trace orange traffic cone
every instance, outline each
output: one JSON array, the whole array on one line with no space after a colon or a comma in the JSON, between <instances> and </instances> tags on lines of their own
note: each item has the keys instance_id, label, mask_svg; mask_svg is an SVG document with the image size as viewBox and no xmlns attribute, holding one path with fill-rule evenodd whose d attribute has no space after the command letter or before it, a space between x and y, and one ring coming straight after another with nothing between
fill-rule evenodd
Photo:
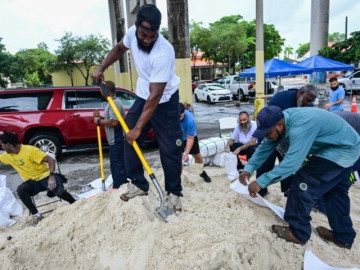
<instances>
[{"instance_id":1,"label":"orange traffic cone","mask_svg":"<svg viewBox=\"0 0 360 270\"><path fill-rule=\"evenodd\" d=\"M357 108L356 99L356 95L353 95L352 103L351 108L351 112L357 113Z\"/></svg>"}]
</instances>

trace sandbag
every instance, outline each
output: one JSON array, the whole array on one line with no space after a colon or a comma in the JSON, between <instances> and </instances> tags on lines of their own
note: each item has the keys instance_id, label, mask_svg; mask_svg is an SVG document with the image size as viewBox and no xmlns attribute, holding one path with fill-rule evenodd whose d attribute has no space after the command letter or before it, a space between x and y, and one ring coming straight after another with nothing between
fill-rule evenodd
<instances>
[{"instance_id":1,"label":"sandbag","mask_svg":"<svg viewBox=\"0 0 360 270\"><path fill-rule=\"evenodd\" d=\"M227 179L230 181L236 180L239 176L239 173L237 169L237 156L235 155L231 152L227 153L225 151L224 156L225 166L225 170L227 174Z\"/></svg>"},{"instance_id":2,"label":"sandbag","mask_svg":"<svg viewBox=\"0 0 360 270\"><path fill-rule=\"evenodd\" d=\"M224 168L225 166L224 152L219 153L215 154L212 158L212 164L215 166Z\"/></svg>"},{"instance_id":3,"label":"sandbag","mask_svg":"<svg viewBox=\"0 0 360 270\"><path fill-rule=\"evenodd\" d=\"M210 157L218 153L223 152L224 149L227 143L227 140L229 139L217 137L212 137L212 138L201 140L199 142L200 149L200 153L202 157Z\"/></svg>"},{"instance_id":4,"label":"sandbag","mask_svg":"<svg viewBox=\"0 0 360 270\"><path fill-rule=\"evenodd\" d=\"M10 189L6 187L6 176L2 175L0 175L0 210L2 214L1 217L1 226L8 225L12 223L11 225L16 222L11 220L11 222L8 220L10 216L21 216L23 213L23 208L21 204L17 202L13 194Z\"/></svg>"}]
</instances>

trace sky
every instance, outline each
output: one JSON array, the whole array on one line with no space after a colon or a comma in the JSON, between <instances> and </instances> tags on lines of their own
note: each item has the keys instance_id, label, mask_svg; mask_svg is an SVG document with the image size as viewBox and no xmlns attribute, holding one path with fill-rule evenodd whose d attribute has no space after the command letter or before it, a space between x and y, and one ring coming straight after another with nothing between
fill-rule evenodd
<instances>
[{"instance_id":1,"label":"sky","mask_svg":"<svg viewBox=\"0 0 360 270\"><path fill-rule=\"evenodd\" d=\"M59 1L39 0L0 0L0 7L1 15L0 34L1 42L9 53L14 54L22 49L36 48L38 44L42 42L46 43L53 54L60 44L58 40L67 32L71 32L75 36L85 37L94 34L99 34L111 41L111 36L108 1L104 0L63 0ZM310 41L310 34L311 0L263 0L264 6L264 23L273 24L282 37L286 39L285 46L290 46L295 50L302 44ZM241 14L245 20L249 21L255 18L255 6L256 0L188 0L189 21L203 22L203 26L207 27L209 23L215 22L224 16L236 15ZM360 0L330 0L329 33L337 32L345 33L345 17L348 16L348 34L354 31L360 30L358 15L360 4ZM157 4L163 16L162 27L167 25L166 0L157 0Z\"/></svg>"}]
</instances>

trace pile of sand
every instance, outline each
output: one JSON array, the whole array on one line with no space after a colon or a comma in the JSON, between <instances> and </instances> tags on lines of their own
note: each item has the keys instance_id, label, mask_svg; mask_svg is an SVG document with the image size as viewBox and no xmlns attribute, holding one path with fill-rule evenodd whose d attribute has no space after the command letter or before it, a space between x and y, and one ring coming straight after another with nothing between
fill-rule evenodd
<instances>
[{"instance_id":1,"label":"pile of sand","mask_svg":"<svg viewBox=\"0 0 360 270\"><path fill-rule=\"evenodd\" d=\"M83 199L72 205L59 204L57 209L35 226L29 226L32 217L26 216L17 218L17 222L13 227L0 230L0 251L1 269L180 269L297 269L302 269L304 252L308 248L325 263L340 267L360 267L360 245L359 236L355 241L352 250L345 250L323 241L314 233L308 243L304 246L288 243L272 234L268 227L273 224L286 224L269 209L257 206L230 189L223 168L205 168L212 179L212 183L206 183L189 168L185 168L183 175L183 212L178 216L169 216L166 224L154 217L153 211L159 204L156 188L152 185L148 196L124 202L119 198L125 187L115 192L104 192L92 199ZM355 229L359 234L360 210L359 189L351 188L350 195L352 199L352 215ZM283 207L286 202L279 189L279 183L270 188L269 201ZM320 225L328 227L327 220L322 214L312 213L312 227ZM163 185L163 176L161 170L154 173ZM12 240L5 240L11 234Z\"/></svg>"}]
</instances>

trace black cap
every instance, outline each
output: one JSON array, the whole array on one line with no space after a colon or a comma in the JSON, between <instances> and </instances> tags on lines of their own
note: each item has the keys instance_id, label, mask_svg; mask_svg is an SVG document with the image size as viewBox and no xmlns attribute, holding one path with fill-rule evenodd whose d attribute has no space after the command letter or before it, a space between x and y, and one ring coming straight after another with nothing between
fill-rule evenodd
<instances>
[{"instance_id":1,"label":"black cap","mask_svg":"<svg viewBox=\"0 0 360 270\"><path fill-rule=\"evenodd\" d=\"M265 107L258 113L256 121L257 123L257 128L253 134L252 136L258 139L262 139L268 133L270 129L278 123L284 116L282 112L281 108L280 108L276 106L270 105Z\"/></svg>"},{"instance_id":2,"label":"black cap","mask_svg":"<svg viewBox=\"0 0 360 270\"><path fill-rule=\"evenodd\" d=\"M151 25L150 29L151 31L155 31L159 30L161 22L161 13L158 8L154 5L150 4L146 4L142 6L141 6L138 12L137 13L137 22L138 22L140 26L144 21L150 24Z\"/></svg>"}]
</instances>

